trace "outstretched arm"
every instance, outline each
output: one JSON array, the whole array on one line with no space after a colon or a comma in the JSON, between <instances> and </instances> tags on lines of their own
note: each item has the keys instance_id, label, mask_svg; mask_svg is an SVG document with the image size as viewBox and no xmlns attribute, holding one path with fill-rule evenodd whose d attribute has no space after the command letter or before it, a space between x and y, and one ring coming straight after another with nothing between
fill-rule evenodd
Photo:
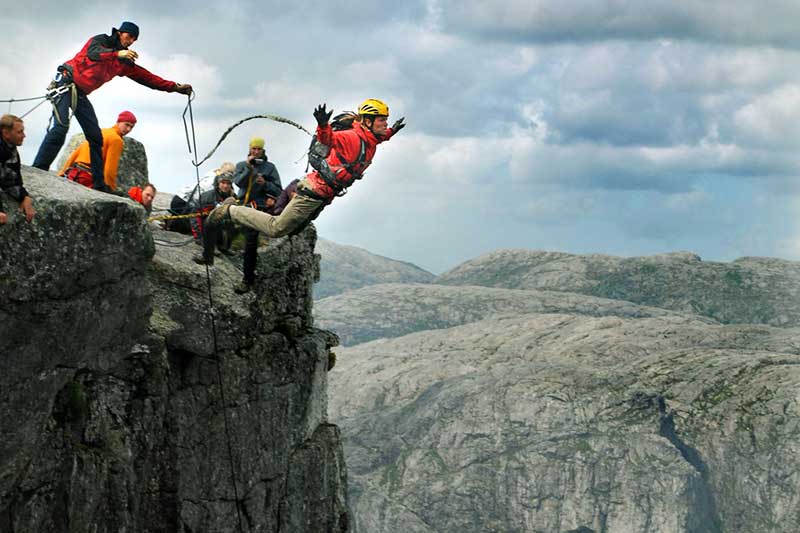
<instances>
[{"instance_id":1,"label":"outstretched arm","mask_svg":"<svg viewBox=\"0 0 800 533\"><path fill-rule=\"evenodd\" d=\"M191 84L181 84L170 80L166 80L152 73L140 66L134 64L129 66L125 75L135 81L152 89L168 92L178 92L182 94L190 94L192 90Z\"/></svg>"}]
</instances>

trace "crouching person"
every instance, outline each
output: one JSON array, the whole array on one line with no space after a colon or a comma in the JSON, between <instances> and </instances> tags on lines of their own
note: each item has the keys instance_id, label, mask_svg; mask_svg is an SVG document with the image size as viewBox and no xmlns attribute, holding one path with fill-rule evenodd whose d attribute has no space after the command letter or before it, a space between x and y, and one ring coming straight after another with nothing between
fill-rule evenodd
<instances>
[{"instance_id":1,"label":"crouching person","mask_svg":"<svg viewBox=\"0 0 800 533\"><path fill-rule=\"evenodd\" d=\"M199 210L202 214L192 221L197 232L202 235L203 253L192 258L195 263L206 265L213 265L215 248L227 255L232 254L230 247L234 232L232 223L213 225L205 224L203 219L205 215L228 198L233 198L233 175L227 171L216 176L213 189L203 192L199 198Z\"/></svg>"},{"instance_id":2,"label":"crouching person","mask_svg":"<svg viewBox=\"0 0 800 533\"><path fill-rule=\"evenodd\" d=\"M20 203L19 209L24 215L27 222L31 222L36 212L32 205L32 201L23 185L18 147L22 145L25 137L24 124L21 118L8 114L0 117L0 188L13 199ZM0 196L0 225L9 221Z\"/></svg>"}]
</instances>

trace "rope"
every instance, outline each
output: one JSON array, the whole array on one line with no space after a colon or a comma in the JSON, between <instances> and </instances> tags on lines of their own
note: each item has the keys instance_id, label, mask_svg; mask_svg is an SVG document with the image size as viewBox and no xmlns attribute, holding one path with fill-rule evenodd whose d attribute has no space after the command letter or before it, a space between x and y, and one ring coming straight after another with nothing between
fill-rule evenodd
<instances>
[{"instance_id":1,"label":"rope","mask_svg":"<svg viewBox=\"0 0 800 533\"><path fill-rule=\"evenodd\" d=\"M190 238L186 240L182 241L172 241L153 238L155 243L166 247L182 247L192 243L194 240L194 238Z\"/></svg>"},{"instance_id":2,"label":"rope","mask_svg":"<svg viewBox=\"0 0 800 533\"><path fill-rule=\"evenodd\" d=\"M48 97L47 93L46 95L34 97L17 99L13 98L9 99L4 99L0 100L0 103L10 103L17 102L32 101L42 99L44 99Z\"/></svg>"},{"instance_id":3,"label":"rope","mask_svg":"<svg viewBox=\"0 0 800 533\"><path fill-rule=\"evenodd\" d=\"M219 384L227 446L238 521L238 528L240 533L244 531L238 491L238 486L231 442L232 438L230 430L225 397L223 380L220 360L218 354L218 344L215 320L215 316L210 275L210 268L208 264L205 265L212 331L213 343L213 351L216 361L218 385ZM188 96L186 108L183 113L183 118L189 154L196 154L196 139L191 102L194 98L194 91ZM196 172L197 185L199 190L200 182L199 167L201 163L193 162ZM189 132L186 121L186 114L188 110L191 129L191 145L189 141Z\"/></svg>"},{"instance_id":4,"label":"rope","mask_svg":"<svg viewBox=\"0 0 800 533\"><path fill-rule=\"evenodd\" d=\"M301 125L289 119L277 115L267 114L260 114L247 117L235 123L226 130L212 149L199 163L193 163L197 168L212 156L230 133L236 128L245 122L255 119L261 118L291 125L301 130L310 136L313 135ZM186 129L186 109L183 116L185 129ZM189 105L187 108L191 114L191 109ZM188 129L187 131L187 144L188 142ZM192 151L190 146L189 150Z\"/></svg>"},{"instance_id":5,"label":"rope","mask_svg":"<svg viewBox=\"0 0 800 533\"><path fill-rule=\"evenodd\" d=\"M43 100L20 116L19 118L24 118L40 106L47 100L52 100L53 98L62 94L73 87L74 83L70 83L58 88L48 89L45 95L41 96L17 99L13 98L7 99L0 99L0 103L8 103L8 111L10 114L12 103L40 100Z\"/></svg>"},{"instance_id":6,"label":"rope","mask_svg":"<svg viewBox=\"0 0 800 533\"><path fill-rule=\"evenodd\" d=\"M191 218L195 218L199 216L205 215L209 214L206 212L196 212L192 213L179 215L164 215L152 216L148 217L147 221L149 222L153 221L170 220L184 219Z\"/></svg>"}]
</instances>

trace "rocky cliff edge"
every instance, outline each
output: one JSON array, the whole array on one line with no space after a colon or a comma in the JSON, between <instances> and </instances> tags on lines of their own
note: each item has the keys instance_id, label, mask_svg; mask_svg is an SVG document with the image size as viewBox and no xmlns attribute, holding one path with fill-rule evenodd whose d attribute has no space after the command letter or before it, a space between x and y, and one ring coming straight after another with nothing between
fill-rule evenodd
<instances>
[{"instance_id":1,"label":"rocky cliff edge","mask_svg":"<svg viewBox=\"0 0 800 533\"><path fill-rule=\"evenodd\" d=\"M25 166L22 174L39 214L27 225L8 199L9 224L0 227L0 532L57 531L349 531L345 471L338 427L328 424L326 400L328 353L337 338L311 325L311 290L319 271L313 226L294 238L274 241L260 257L257 290L241 298L229 289L241 274L223 258L210 270L217 345L215 350L205 268L190 262L196 246L156 246L157 242L177 239L148 225L144 209L127 200L99 193Z\"/></svg>"}]
</instances>

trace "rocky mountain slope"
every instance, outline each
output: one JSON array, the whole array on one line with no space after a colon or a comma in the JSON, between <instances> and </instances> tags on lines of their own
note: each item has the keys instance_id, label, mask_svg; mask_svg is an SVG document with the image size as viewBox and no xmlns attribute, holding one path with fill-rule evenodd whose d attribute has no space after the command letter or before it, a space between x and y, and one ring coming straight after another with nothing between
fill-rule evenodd
<instances>
[{"instance_id":1,"label":"rocky mountain slope","mask_svg":"<svg viewBox=\"0 0 800 533\"><path fill-rule=\"evenodd\" d=\"M332 373L330 415L343 429L357 531L384 532L484 531L681 532L787 532L800 530L800 397L800 330L761 326L717 325L689 316L591 316L576 311L485 320L444 330L423 332L338 350L339 362Z\"/></svg>"},{"instance_id":2,"label":"rocky mountain slope","mask_svg":"<svg viewBox=\"0 0 800 533\"><path fill-rule=\"evenodd\" d=\"M729 263L705 262L694 254L683 252L642 257L624 258L596 254L584 255L522 250L500 250L473 259L438 277L435 283L449 285L474 285L505 288L555 290L629 301L645 305L705 315L723 323L758 323L784 327L800 326L800 263L772 258L741 258Z\"/></svg>"},{"instance_id":3,"label":"rocky mountain slope","mask_svg":"<svg viewBox=\"0 0 800 533\"><path fill-rule=\"evenodd\" d=\"M627 302L554 291L500 289L474 286L450 286L427 284L381 284L363 288L315 301L314 313L318 327L336 332L343 345L349 346L381 338L392 338L420 331L442 329L496 317L517 316L529 313L571 313L592 316L615 316L632 318L677 315L677 313L662 309L637 305Z\"/></svg>"},{"instance_id":4,"label":"rocky mountain slope","mask_svg":"<svg viewBox=\"0 0 800 533\"><path fill-rule=\"evenodd\" d=\"M319 299L362 287L382 283L428 283L434 279L434 275L410 263L394 260L371 253L358 247L342 245L323 239L318 239L316 251L321 257L321 274L319 283L314 287L314 298Z\"/></svg>"},{"instance_id":5,"label":"rocky mountain slope","mask_svg":"<svg viewBox=\"0 0 800 533\"><path fill-rule=\"evenodd\" d=\"M800 489L798 437L800 433L800 328L794 327L799 263L750 257L730 263L705 263L687 253L628 259L538 252L501 251L465 264L436 280L451 285L387 284L373 286L317 301L317 324L339 332L353 347L337 349L338 364L331 373L330 414L343 431L357 532L507 531L560 532L791 532L800 530ZM647 301L649 307L625 300ZM708 312L713 301L718 312Z\"/></svg>"},{"instance_id":6,"label":"rocky mountain slope","mask_svg":"<svg viewBox=\"0 0 800 533\"><path fill-rule=\"evenodd\" d=\"M254 293L238 297L230 289L242 274L222 259L210 270L214 320L212 325L205 268L190 262L196 247L169 247L160 243L177 238L147 226L144 209L127 200L93 191L25 166L23 174L39 214L27 225L8 199L10 223L0 227L0 521L0 530L18 533L50 531L159 532L240 531L271 531L349 531L346 480L339 430L326 420L329 349L337 339L311 325L312 286L318 273L313 226L295 238L273 241L259 260L259 281Z\"/></svg>"}]
</instances>

